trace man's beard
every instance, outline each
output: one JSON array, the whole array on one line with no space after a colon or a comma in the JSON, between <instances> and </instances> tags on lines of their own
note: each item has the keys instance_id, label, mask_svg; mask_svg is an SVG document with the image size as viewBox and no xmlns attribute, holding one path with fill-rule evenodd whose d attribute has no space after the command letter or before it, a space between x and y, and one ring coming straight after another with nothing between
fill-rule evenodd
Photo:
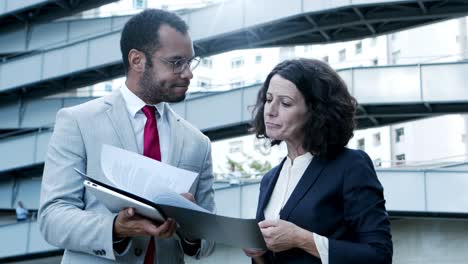
<instances>
[{"instance_id":1,"label":"man's beard","mask_svg":"<svg viewBox=\"0 0 468 264\"><path fill-rule=\"evenodd\" d=\"M185 100L186 94L179 96L171 95L170 89L173 89L175 87L166 87L164 82L159 81L154 78L149 69L145 69L144 73L139 81L140 98L146 103L151 104L156 104L162 102L179 102Z\"/></svg>"}]
</instances>

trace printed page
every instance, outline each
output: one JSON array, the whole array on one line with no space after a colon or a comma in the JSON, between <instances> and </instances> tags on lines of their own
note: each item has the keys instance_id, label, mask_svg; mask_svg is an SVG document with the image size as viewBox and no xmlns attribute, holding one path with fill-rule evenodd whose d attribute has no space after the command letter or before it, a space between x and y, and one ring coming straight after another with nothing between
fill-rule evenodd
<instances>
[{"instance_id":1,"label":"printed page","mask_svg":"<svg viewBox=\"0 0 468 264\"><path fill-rule=\"evenodd\" d=\"M153 200L158 195L160 190L169 190L177 194L188 192L196 177L197 173L186 170L180 169L144 156L139 154L108 145L103 145L101 156L101 165L104 175L117 187L149 200Z\"/></svg>"}]
</instances>

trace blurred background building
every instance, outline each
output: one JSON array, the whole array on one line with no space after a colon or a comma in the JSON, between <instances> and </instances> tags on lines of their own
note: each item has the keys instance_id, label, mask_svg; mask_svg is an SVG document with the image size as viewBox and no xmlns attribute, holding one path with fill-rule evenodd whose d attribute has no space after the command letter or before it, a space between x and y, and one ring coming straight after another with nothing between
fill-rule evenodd
<instances>
[{"instance_id":1,"label":"blurred background building","mask_svg":"<svg viewBox=\"0 0 468 264\"><path fill-rule=\"evenodd\" d=\"M43 263L58 263L62 251L46 243L39 234L36 218L44 157L57 110L107 94L124 84L118 42L122 26L129 17L145 8L161 8L177 12L188 22L197 53L203 57L201 63L194 73L187 101L172 105L175 110L213 140L213 167L216 179L216 201L219 214L237 217L252 218L255 214L259 180L263 172L276 165L286 154L285 146L269 147L269 143L248 134L252 106L255 102L256 93L268 73L277 63L285 59L300 57L316 58L327 62L338 71L360 104L357 115L357 129L348 147L365 150L374 162L379 178L384 186L394 239L394 263L466 263L468 242L468 168L468 114L468 66L467 27L468 1L415 1L369 0L342 1L310 0L293 1L203 0L154 1L148 0L53 1L35 0L22 1L0 0L0 182L0 262ZM220 245L213 256L200 262L207 263L243 263L248 261L240 249ZM31 214L27 222L16 222L15 205L21 200ZM187 257L188 264L197 262Z\"/></svg>"}]
</instances>

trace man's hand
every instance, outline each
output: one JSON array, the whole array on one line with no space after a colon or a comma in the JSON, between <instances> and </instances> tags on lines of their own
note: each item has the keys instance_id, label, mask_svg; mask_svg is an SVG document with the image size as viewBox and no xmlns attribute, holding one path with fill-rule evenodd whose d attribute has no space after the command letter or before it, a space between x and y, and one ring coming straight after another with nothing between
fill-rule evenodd
<instances>
[{"instance_id":1,"label":"man's hand","mask_svg":"<svg viewBox=\"0 0 468 264\"><path fill-rule=\"evenodd\" d=\"M196 203L194 196L190 193L186 192L188 193L181 193L182 196L190 201L194 203Z\"/></svg>"},{"instance_id":2,"label":"man's hand","mask_svg":"<svg viewBox=\"0 0 468 264\"><path fill-rule=\"evenodd\" d=\"M171 237L174 233L176 229L176 222L172 219L168 218L165 222L161 223L156 223L148 219L143 217L136 214L134 208L127 208L120 211L114 222L114 238L121 238L139 236L153 236L161 238L166 238Z\"/></svg>"}]
</instances>

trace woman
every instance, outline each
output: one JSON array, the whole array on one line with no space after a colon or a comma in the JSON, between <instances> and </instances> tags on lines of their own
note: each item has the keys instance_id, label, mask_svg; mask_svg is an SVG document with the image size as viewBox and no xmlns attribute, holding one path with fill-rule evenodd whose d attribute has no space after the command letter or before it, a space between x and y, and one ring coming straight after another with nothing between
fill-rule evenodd
<instances>
[{"instance_id":1,"label":"woman","mask_svg":"<svg viewBox=\"0 0 468 264\"><path fill-rule=\"evenodd\" d=\"M269 138L273 145L285 141L288 152L287 157L276 167L267 173L261 181L257 215L257 219L268 248L267 252L250 249L243 250L258 263L326 263L335 264L370 263L375 264L392 262L392 245L388 215L386 211L382 187L376 176L371 160L365 152L346 148L347 143L353 135L356 100L350 95L344 82L334 70L321 61L310 59L299 59L285 61L277 65L269 75L258 94L257 102L254 112L254 130L258 138Z\"/></svg>"}]
</instances>

